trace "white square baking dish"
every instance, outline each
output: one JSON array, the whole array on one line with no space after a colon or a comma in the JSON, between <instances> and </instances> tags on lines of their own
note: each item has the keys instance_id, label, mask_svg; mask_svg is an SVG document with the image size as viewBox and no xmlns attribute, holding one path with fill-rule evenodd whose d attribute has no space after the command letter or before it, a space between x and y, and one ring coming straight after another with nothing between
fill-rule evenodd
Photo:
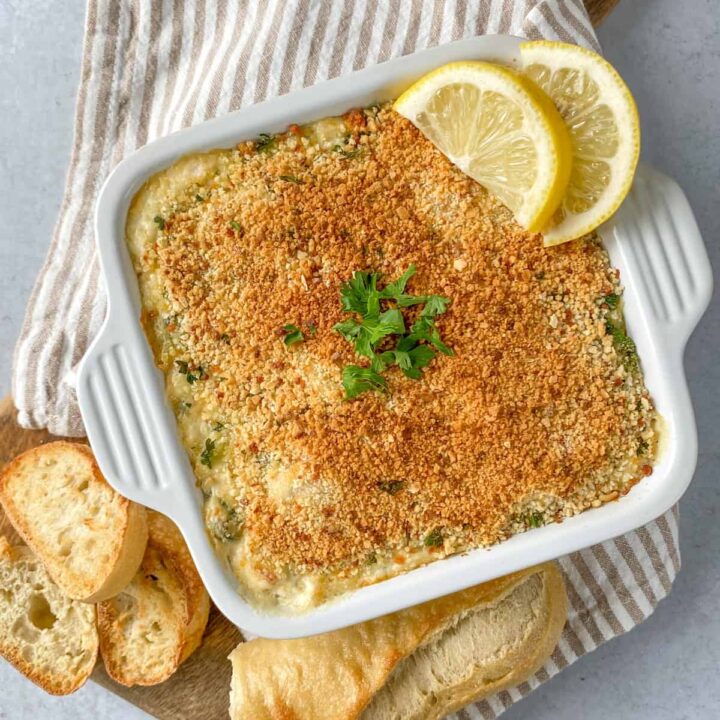
<instances>
[{"instance_id":1,"label":"white square baking dish","mask_svg":"<svg viewBox=\"0 0 720 720\"><path fill-rule=\"evenodd\" d=\"M153 142L119 164L105 184L97 205L96 228L99 259L109 298L108 317L80 366L77 391L88 437L104 475L119 493L170 516L180 527L211 597L227 618L250 633L270 637L296 637L328 631L404 608L612 538L658 517L681 497L693 474L697 457L696 427L683 369L684 344L709 303L713 283L708 259L689 205L678 185L650 168L641 167L629 196L616 216L601 229L601 235L625 287L625 316L642 361L646 382L665 423L663 449L652 476L642 481L620 500L572 518L518 535L501 544L445 559L357 591L299 616L262 614L243 600L207 538L201 514L202 499L186 454L177 437L175 419L165 401L163 382L140 324L140 302L136 279L124 241L126 215L132 197L149 176L190 152L230 146L264 132L279 132L292 123L303 123L395 97L418 76L449 61L475 58L517 64L520 39L504 36L486 36L458 42L416 53L219 118Z\"/></svg>"}]
</instances>

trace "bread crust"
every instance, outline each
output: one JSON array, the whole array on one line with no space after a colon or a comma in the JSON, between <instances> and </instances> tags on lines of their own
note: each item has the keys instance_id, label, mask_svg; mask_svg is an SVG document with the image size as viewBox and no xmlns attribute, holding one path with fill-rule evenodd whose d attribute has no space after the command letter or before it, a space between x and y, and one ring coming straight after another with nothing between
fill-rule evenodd
<instances>
[{"instance_id":1,"label":"bread crust","mask_svg":"<svg viewBox=\"0 0 720 720\"><path fill-rule=\"evenodd\" d=\"M132 578L141 562L147 540L147 525L145 508L117 494L118 504L122 511L116 530L118 539L112 557L103 571L84 578L64 572L64 559L56 554L56 548L37 535L26 521L29 508L20 508L15 502L12 491L12 483L21 481L20 469L26 465L35 465L56 453L71 453L88 466L93 481L109 487L98 466L90 448L82 444L63 441L55 441L29 450L15 458L0 472L0 501L8 518L24 541L42 561L54 581L68 597L87 602L97 602L116 595Z\"/></svg>"},{"instance_id":2,"label":"bread crust","mask_svg":"<svg viewBox=\"0 0 720 720\"><path fill-rule=\"evenodd\" d=\"M548 615L541 632L533 635L523 646L523 655L515 664L511 672L489 681L484 679L482 666L467 681L434 698L438 701L412 720L436 720L480 697L523 681L545 661L557 642L566 618L567 602L561 573L554 564L550 563L521 571L457 593L351 627L314 637L291 640L258 639L238 646L230 656L233 667L230 701L230 717L234 720L356 720L388 679L400 662L471 610L496 605L531 576L540 574L543 580L543 603Z\"/></svg>"},{"instance_id":3,"label":"bread crust","mask_svg":"<svg viewBox=\"0 0 720 720\"><path fill-rule=\"evenodd\" d=\"M84 601L95 603L103 601L117 595L130 582L140 565L145 551L148 537L147 517L146 508L127 499L128 508L127 517L123 534L123 539L118 549L113 567L101 586Z\"/></svg>"}]
</instances>

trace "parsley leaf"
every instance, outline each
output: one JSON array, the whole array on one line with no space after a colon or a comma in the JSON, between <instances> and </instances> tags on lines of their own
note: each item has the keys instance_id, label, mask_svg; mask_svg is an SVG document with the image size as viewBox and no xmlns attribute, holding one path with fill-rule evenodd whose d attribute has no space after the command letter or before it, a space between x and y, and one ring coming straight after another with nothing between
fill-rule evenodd
<instances>
[{"instance_id":1,"label":"parsley leaf","mask_svg":"<svg viewBox=\"0 0 720 720\"><path fill-rule=\"evenodd\" d=\"M297 343L304 341L305 337L301 330L295 325L291 324L287 324L282 327L285 333L284 342L287 347L289 347Z\"/></svg>"},{"instance_id":2,"label":"parsley leaf","mask_svg":"<svg viewBox=\"0 0 720 720\"><path fill-rule=\"evenodd\" d=\"M378 274L369 272L355 271L351 280L341 285L341 305L343 310L347 312L354 312L364 316L374 311L379 311L379 294L377 290Z\"/></svg>"},{"instance_id":3,"label":"parsley leaf","mask_svg":"<svg viewBox=\"0 0 720 720\"><path fill-rule=\"evenodd\" d=\"M363 148L359 147L355 147L354 149L346 149L338 144L333 147L334 151L341 155L344 159L351 159L356 157L361 154Z\"/></svg>"},{"instance_id":4,"label":"parsley leaf","mask_svg":"<svg viewBox=\"0 0 720 720\"><path fill-rule=\"evenodd\" d=\"M399 279L387 284L381 292L381 298L395 299L404 294L407 283L412 276L416 273L416 266L412 263Z\"/></svg>"},{"instance_id":5,"label":"parsley leaf","mask_svg":"<svg viewBox=\"0 0 720 720\"><path fill-rule=\"evenodd\" d=\"M186 379L189 384L194 384L198 379L203 380L208 378L201 365L195 370L190 370L188 361L176 360L175 363L178 367L178 372L186 377Z\"/></svg>"},{"instance_id":6,"label":"parsley leaf","mask_svg":"<svg viewBox=\"0 0 720 720\"><path fill-rule=\"evenodd\" d=\"M353 342L360 332L362 326L357 321L352 318L347 319L347 320L337 323L333 327L333 329L342 335L347 340Z\"/></svg>"},{"instance_id":7,"label":"parsley leaf","mask_svg":"<svg viewBox=\"0 0 720 720\"><path fill-rule=\"evenodd\" d=\"M421 369L429 364L436 355L436 349L449 356L454 352L442 341L434 319L445 312L449 304L449 299L438 295L415 296L406 292L407 284L417 271L412 263L397 280L390 282L382 289L377 288L381 274L367 271L356 271L350 280L342 284L340 292L342 310L359 315L362 321L350 318L335 324L333 329L354 345L355 352L359 355L370 359L370 372L378 376L392 365L396 364L408 378L421 379ZM408 333L401 308L424 304L419 316ZM391 336L399 336L394 350L388 349L379 352L382 341ZM355 395L364 390L377 389L367 382L359 385L353 381L352 387ZM390 303L395 305L383 310L383 303Z\"/></svg>"},{"instance_id":8,"label":"parsley leaf","mask_svg":"<svg viewBox=\"0 0 720 720\"><path fill-rule=\"evenodd\" d=\"M406 376L412 379L420 379L422 375L421 368L426 367L434 358L437 352L427 345L418 345L407 353L408 355L410 364L407 368L400 365L401 369Z\"/></svg>"},{"instance_id":9,"label":"parsley leaf","mask_svg":"<svg viewBox=\"0 0 720 720\"><path fill-rule=\"evenodd\" d=\"M526 518L526 524L531 528L538 528L544 525L544 520L542 514L538 512L533 512L528 514Z\"/></svg>"},{"instance_id":10,"label":"parsley leaf","mask_svg":"<svg viewBox=\"0 0 720 720\"><path fill-rule=\"evenodd\" d=\"M380 374L369 368L365 368L355 365L349 365L344 368L342 376L342 380L346 393L346 398L351 399L364 392L373 390L381 392L385 392L387 388L387 384L384 378Z\"/></svg>"},{"instance_id":11,"label":"parsley leaf","mask_svg":"<svg viewBox=\"0 0 720 720\"><path fill-rule=\"evenodd\" d=\"M395 308L382 312L377 318L370 316L366 317L360 326L355 343L356 352L361 355L370 358L374 357L374 350L379 341L392 334L405 334L405 326L402 314L399 309Z\"/></svg>"},{"instance_id":12,"label":"parsley leaf","mask_svg":"<svg viewBox=\"0 0 720 720\"><path fill-rule=\"evenodd\" d=\"M439 332L436 327L433 319L422 316L413 324L410 334L401 339L398 344L398 349L406 351L412 350L419 340L424 340L434 346L441 352L446 355L450 356L454 355L454 351L442 342Z\"/></svg>"},{"instance_id":13,"label":"parsley leaf","mask_svg":"<svg viewBox=\"0 0 720 720\"><path fill-rule=\"evenodd\" d=\"M371 360L371 369L378 373L382 373L395 362L395 351L386 351L378 354L374 354Z\"/></svg>"},{"instance_id":14,"label":"parsley leaf","mask_svg":"<svg viewBox=\"0 0 720 720\"><path fill-rule=\"evenodd\" d=\"M606 332L612 336L614 346L623 364L628 372L635 372L639 371L639 359L636 346L633 340L620 328L614 325L611 321L606 319Z\"/></svg>"},{"instance_id":15,"label":"parsley leaf","mask_svg":"<svg viewBox=\"0 0 720 720\"><path fill-rule=\"evenodd\" d=\"M259 139L255 143L255 148L258 153L269 153L277 148L277 138L266 133L259 133Z\"/></svg>"},{"instance_id":16,"label":"parsley leaf","mask_svg":"<svg viewBox=\"0 0 720 720\"><path fill-rule=\"evenodd\" d=\"M424 538L423 542L426 547L439 547L443 545L443 538L442 533L440 528L435 528L429 533Z\"/></svg>"},{"instance_id":17,"label":"parsley leaf","mask_svg":"<svg viewBox=\"0 0 720 720\"><path fill-rule=\"evenodd\" d=\"M153 220L160 230L164 230L165 226L165 221L163 217L159 215L156 215Z\"/></svg>"},{"instance_id":18,"label":"parsley leaf","mask_svg":"<svg viewBox=\"0 0 720 720\"><path fill-rule=\"evenodd\" d=\"M395 301L399 307L408 307L413 305L422 304L426 305L421 312L421 316L435 317L445 312L450 302L450 299L437 295L417 296L405 293L406 285L409 280L416 272L416 267L412 263L399 279L386 285L380 293L381 298Z\"/></svg>"},{"instance_id":19,"label":"parsley leaf","mask_svg":"<svg viewBox=\"0 0 720 720\"><path fill-rule=\"evenodd\" d=\"M446 312L449 303L449 299L438 295L430 295L425 297L425 305L421 313L421 317L427 317L434 318Z\"/></svg>"},{"instance_id":20,"label":"parsley leaf","mask_svg":"<svg viewBox=\"0 0 720 720\"><path fill-rule=\"evenodd\" d=\"M412 368L412 359L408 351L396 349L393 353L394 359L399 368L404 372Z\"/></svg>"},{"instance_id":21,"label":"parsley leaf","mask_svg":"<svg viewBox=\"0 0 720 720\"><path fill-rule=\"evenodd\" d=\"M206 465L209 469L212 465L212 461L216 446L214 441L208 437L205 442L204 450L201 452L200 459L201 464Z\"/></svg>"},{"instance_id":22,"label":"parsley leaf","mask_svg":"<svg viewBox=\"0 0 720 720\"><path fill-rule=\"evenodd\" d=\"M228 223L229 227L237 232L241 232L242 229L240 225L237 221L233 220Z\"/></svg>"},{"instance_id":23,"label":"parsley leaf","mask_svg":"<svg viewBox=\"0 0 720 720\"><path fill-rule=\"evenodd\" d=\"M303 180L295 176L291 175L279 175L279 179L287 182L300 185L301 184L305 184Z\"/></svg>"}]
</instances>

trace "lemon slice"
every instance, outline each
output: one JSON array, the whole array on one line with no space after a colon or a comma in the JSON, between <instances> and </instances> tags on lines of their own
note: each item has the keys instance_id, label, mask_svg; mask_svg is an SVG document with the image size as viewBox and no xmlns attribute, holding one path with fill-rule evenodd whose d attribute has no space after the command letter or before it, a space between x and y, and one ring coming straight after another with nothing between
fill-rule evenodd
<instances>
[{"instance_id":1,"label":"lemon slice","mask_svg":"<svg viewBox=\"0 0 720 720\"><path fill-rule=\"evenodd\" d=\"M545 245L554 245L577 238L595 229L615 212L631 188L640 148L640 130L637 109L629 89L614 68L596 53L574 45L548 41L522 43L521 54L524 73L551 97L568 127L573 149L572 170L567 192L549 227L543 231Z\"/></svg>"},{"instance_id":2,"label":"lemon slice","mask_svg":"<svg viewBox=\"0 0 720 720\"><path fill-rule=\"evenodd\" d=\"M409 120L457 166L499 198L514 214L517 221L528 230L536 232L546 225L560 204L568 182L571 160L569 137L559 114L548 97L527 79L503 67L483 62L454 62L441 67L423 77L402 94L393 108Z\"/></svg>"}]
</instances>

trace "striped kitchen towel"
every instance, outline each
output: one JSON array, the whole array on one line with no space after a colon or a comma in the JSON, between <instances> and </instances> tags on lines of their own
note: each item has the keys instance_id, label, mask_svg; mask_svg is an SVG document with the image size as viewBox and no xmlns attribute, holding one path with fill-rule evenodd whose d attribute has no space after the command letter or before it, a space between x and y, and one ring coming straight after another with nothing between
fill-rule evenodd
<instances>
[{"instance_id":1,"label":"striped kitchen towel","mask_svg":"<svg viewBox=\"0 0 720 720\"><path fill-rule=\"evenodd\" d=\"M106 304L95 255L92 219L95 197L112 167L141 145L170 132L295 89L440 43L485 33L503 33L565 40L600 49L581 0L89 0L75 123L74 145L64 198L46 262L32 294L14 359L13 395L21 425L32 428L46 427L55 435L84 435L74 390L75 368L103 320ZM679 566L676 510L642 529L561 560L571 601L571 613L561 641L552 658L530 681L465 709L460 717L492 718L580 656L642 621L669 591Z\"/></svg>"}]
</instances>

